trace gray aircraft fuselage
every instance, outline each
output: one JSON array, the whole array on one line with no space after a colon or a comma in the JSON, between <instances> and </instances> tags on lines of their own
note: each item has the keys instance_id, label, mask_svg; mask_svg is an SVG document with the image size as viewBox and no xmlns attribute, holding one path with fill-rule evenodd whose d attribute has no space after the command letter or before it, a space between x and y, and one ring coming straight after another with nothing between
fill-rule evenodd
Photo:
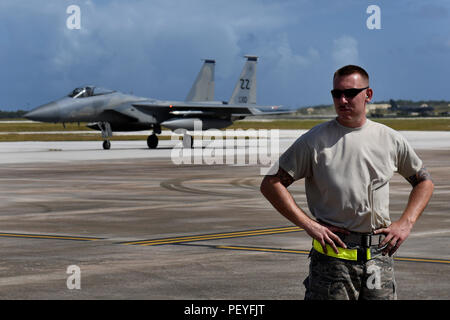
<instances>
[{"instance_id":1,"label":"gray aircraft fuselage","mask_svg":"<svg viewBox=\"0 0 450 320\"><path fill-rule=\"evenodd\" d=\"M101 130L105 142L103 147L108 150L110 146L108 138L112 136L112 131L135 131L152 129L153 133L147 140L149 148L156 148L158 141L156 134L161 133L161 125L173 130L179 129L194 130L201 124L201 130L216 129L221 129L229 126L236 120L252 115L270 115L282 113L289 113L293 111L283 111L277 106L256 106L256 67L257 57L246 55L247 61L239 77L232 95L228 102L218 101L212 101L214 93L214 60L206 60L188 96L186 101L165 101L135 96L104 88L93 86L87 86L74 89L69 95L58 100L40 106L27 113L25 117L32 120L44 122L64 123L73 122L89 122L88 127L97 130Z\"/></svg>"},{"instance_id":2,"label":"gray aircraft fuselage","mask_svg":"<svg viewBox=\"0 0 450 320\"><path fill-rule=\"evenodd\" d=\"M130 131L150 129L169 120L173 123L176 122L180 124L170 129L184 128L187 121L192 120L201 120L206 126L202 129L215 128L222 128L230 125L233 120L252 114L248 107L243 105L230 105L213 101L201 102L166 101L151 99L122 93L117 91L86 97L66 97L38 107L26 114L25 117L32 120L46 122L60 122L64 123L73 122L109 122L113 131ZM167 123L169 128L171 123ZM189 130L193 128L185 127Z\"/></svg>"},{"instance_id":3,"label":"gray aircraft fuselage","mask_svg":"<svg viewBox=\"0 0 450 320\"><path fill-rule=\"evenodd\" d=\"M118 128L122 125L123 129L130 128L124 131L132 130L136 127L142 127L151 128L152 124L156 123L156 119L150 115L147 115L146 122L141 123L137 120L130 119L126 120L123 115L110 111L114 109L133 112L132 103L139 102L148 101L148 99L132 95L124 94L120 92L110 92L112 93L103 94L95 96L79 98L67 97L48 103L38 107L30 112L26 114L26 118L31 119L36 121L61 123L76 122L109 122L113 127L117 127L115 131L122 131Z\"/></svg>"}]
</instances>

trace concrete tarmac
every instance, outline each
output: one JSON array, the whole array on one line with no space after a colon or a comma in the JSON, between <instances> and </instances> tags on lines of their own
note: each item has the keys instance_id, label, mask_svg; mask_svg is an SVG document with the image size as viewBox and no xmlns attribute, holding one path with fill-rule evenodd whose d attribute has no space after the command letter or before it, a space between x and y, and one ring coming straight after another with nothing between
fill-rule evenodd
<instances>
[{"instance_id":1,"label":"concrete tarmac","mask_svg":"<svg viewBox=\"0 0 450 320\"><path fill-rule=\"evenodd\" d=\"M262 176L258 164L175 164L171 156L174 141L161 141L161 149L147 150L144 141L114 141L111 150L101 150L101 142L0 143L0 195L2 206L0 213L0 299L294 299L303 299L304 289L302 283L308 272L308 253L312 239L303 231L291 224L275 211L258 191ZM439 135L429 136L416 138L421 144L416 150L433 176L435 191L432 199L410 236L397 253L395 267L399 299L450 299L450 219L448 214L450 187L450 146ZM397 173L391 181L391 213L393 220L398 219L407 201L410 185ZM307 209L303 181L289 187L301 208ZM281 138L280 153L292 143L295 137L286 135ZM77 282L72 271L80 269L80 289L70 289ZM423 144L427 138L436 144Z\"/></svg>"}]
</instances>

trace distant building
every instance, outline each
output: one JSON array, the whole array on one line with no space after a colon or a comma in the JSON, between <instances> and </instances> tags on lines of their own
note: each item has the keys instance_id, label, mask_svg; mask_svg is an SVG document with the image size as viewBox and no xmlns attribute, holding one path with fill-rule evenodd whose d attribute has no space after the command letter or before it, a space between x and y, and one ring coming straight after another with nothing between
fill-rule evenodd
<instances>
[{"instance_id":1,"label":"distant building","mask_svg":"<svg viewBox=\"0 0 450 320\"><path fill-rule=\"evenodd\" d=\"M366 113L379 111L382 110L386 110L390 108L392 106L389 104L367 104L366 107Z\"/></svg>"}]
</instances>

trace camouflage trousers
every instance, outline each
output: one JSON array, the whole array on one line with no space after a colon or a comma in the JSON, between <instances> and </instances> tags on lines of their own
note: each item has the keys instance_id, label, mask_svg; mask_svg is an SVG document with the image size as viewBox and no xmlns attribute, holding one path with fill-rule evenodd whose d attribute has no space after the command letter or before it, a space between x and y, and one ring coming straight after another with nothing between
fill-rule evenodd
<instances>
[{"instance_id":1,"label":"camouflage trousers","mask_svg":"<svg viewBox=\"0 0 450 320\"><path fill-rule=\"evenodd\" d=\"M393 257L385 256L380 255L366 262L361 262L345 260L328 256L318 252L313 248L309 254L310 259L309 274L303 283L306 289L305 296L305 300L396 300L397 298L393 266Z\"/></svg>"}]
</instances>

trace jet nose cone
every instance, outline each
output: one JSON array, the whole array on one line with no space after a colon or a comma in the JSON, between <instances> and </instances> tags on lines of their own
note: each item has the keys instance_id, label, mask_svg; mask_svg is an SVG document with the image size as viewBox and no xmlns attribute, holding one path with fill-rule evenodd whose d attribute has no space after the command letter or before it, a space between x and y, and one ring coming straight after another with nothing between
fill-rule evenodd
<instances>
[{"instance_id":1,"label":"jet nose cone","mask_svg":"<svg viewBox=\"0 0 450 320\"><path fill-rule=\"evenodd\" d=\"M46 122L58 122L60 117L59 112L59 107L56 102L52 102L38 107L25 114L24 117L30 120Z\"/></svg>"}]
</instances>

